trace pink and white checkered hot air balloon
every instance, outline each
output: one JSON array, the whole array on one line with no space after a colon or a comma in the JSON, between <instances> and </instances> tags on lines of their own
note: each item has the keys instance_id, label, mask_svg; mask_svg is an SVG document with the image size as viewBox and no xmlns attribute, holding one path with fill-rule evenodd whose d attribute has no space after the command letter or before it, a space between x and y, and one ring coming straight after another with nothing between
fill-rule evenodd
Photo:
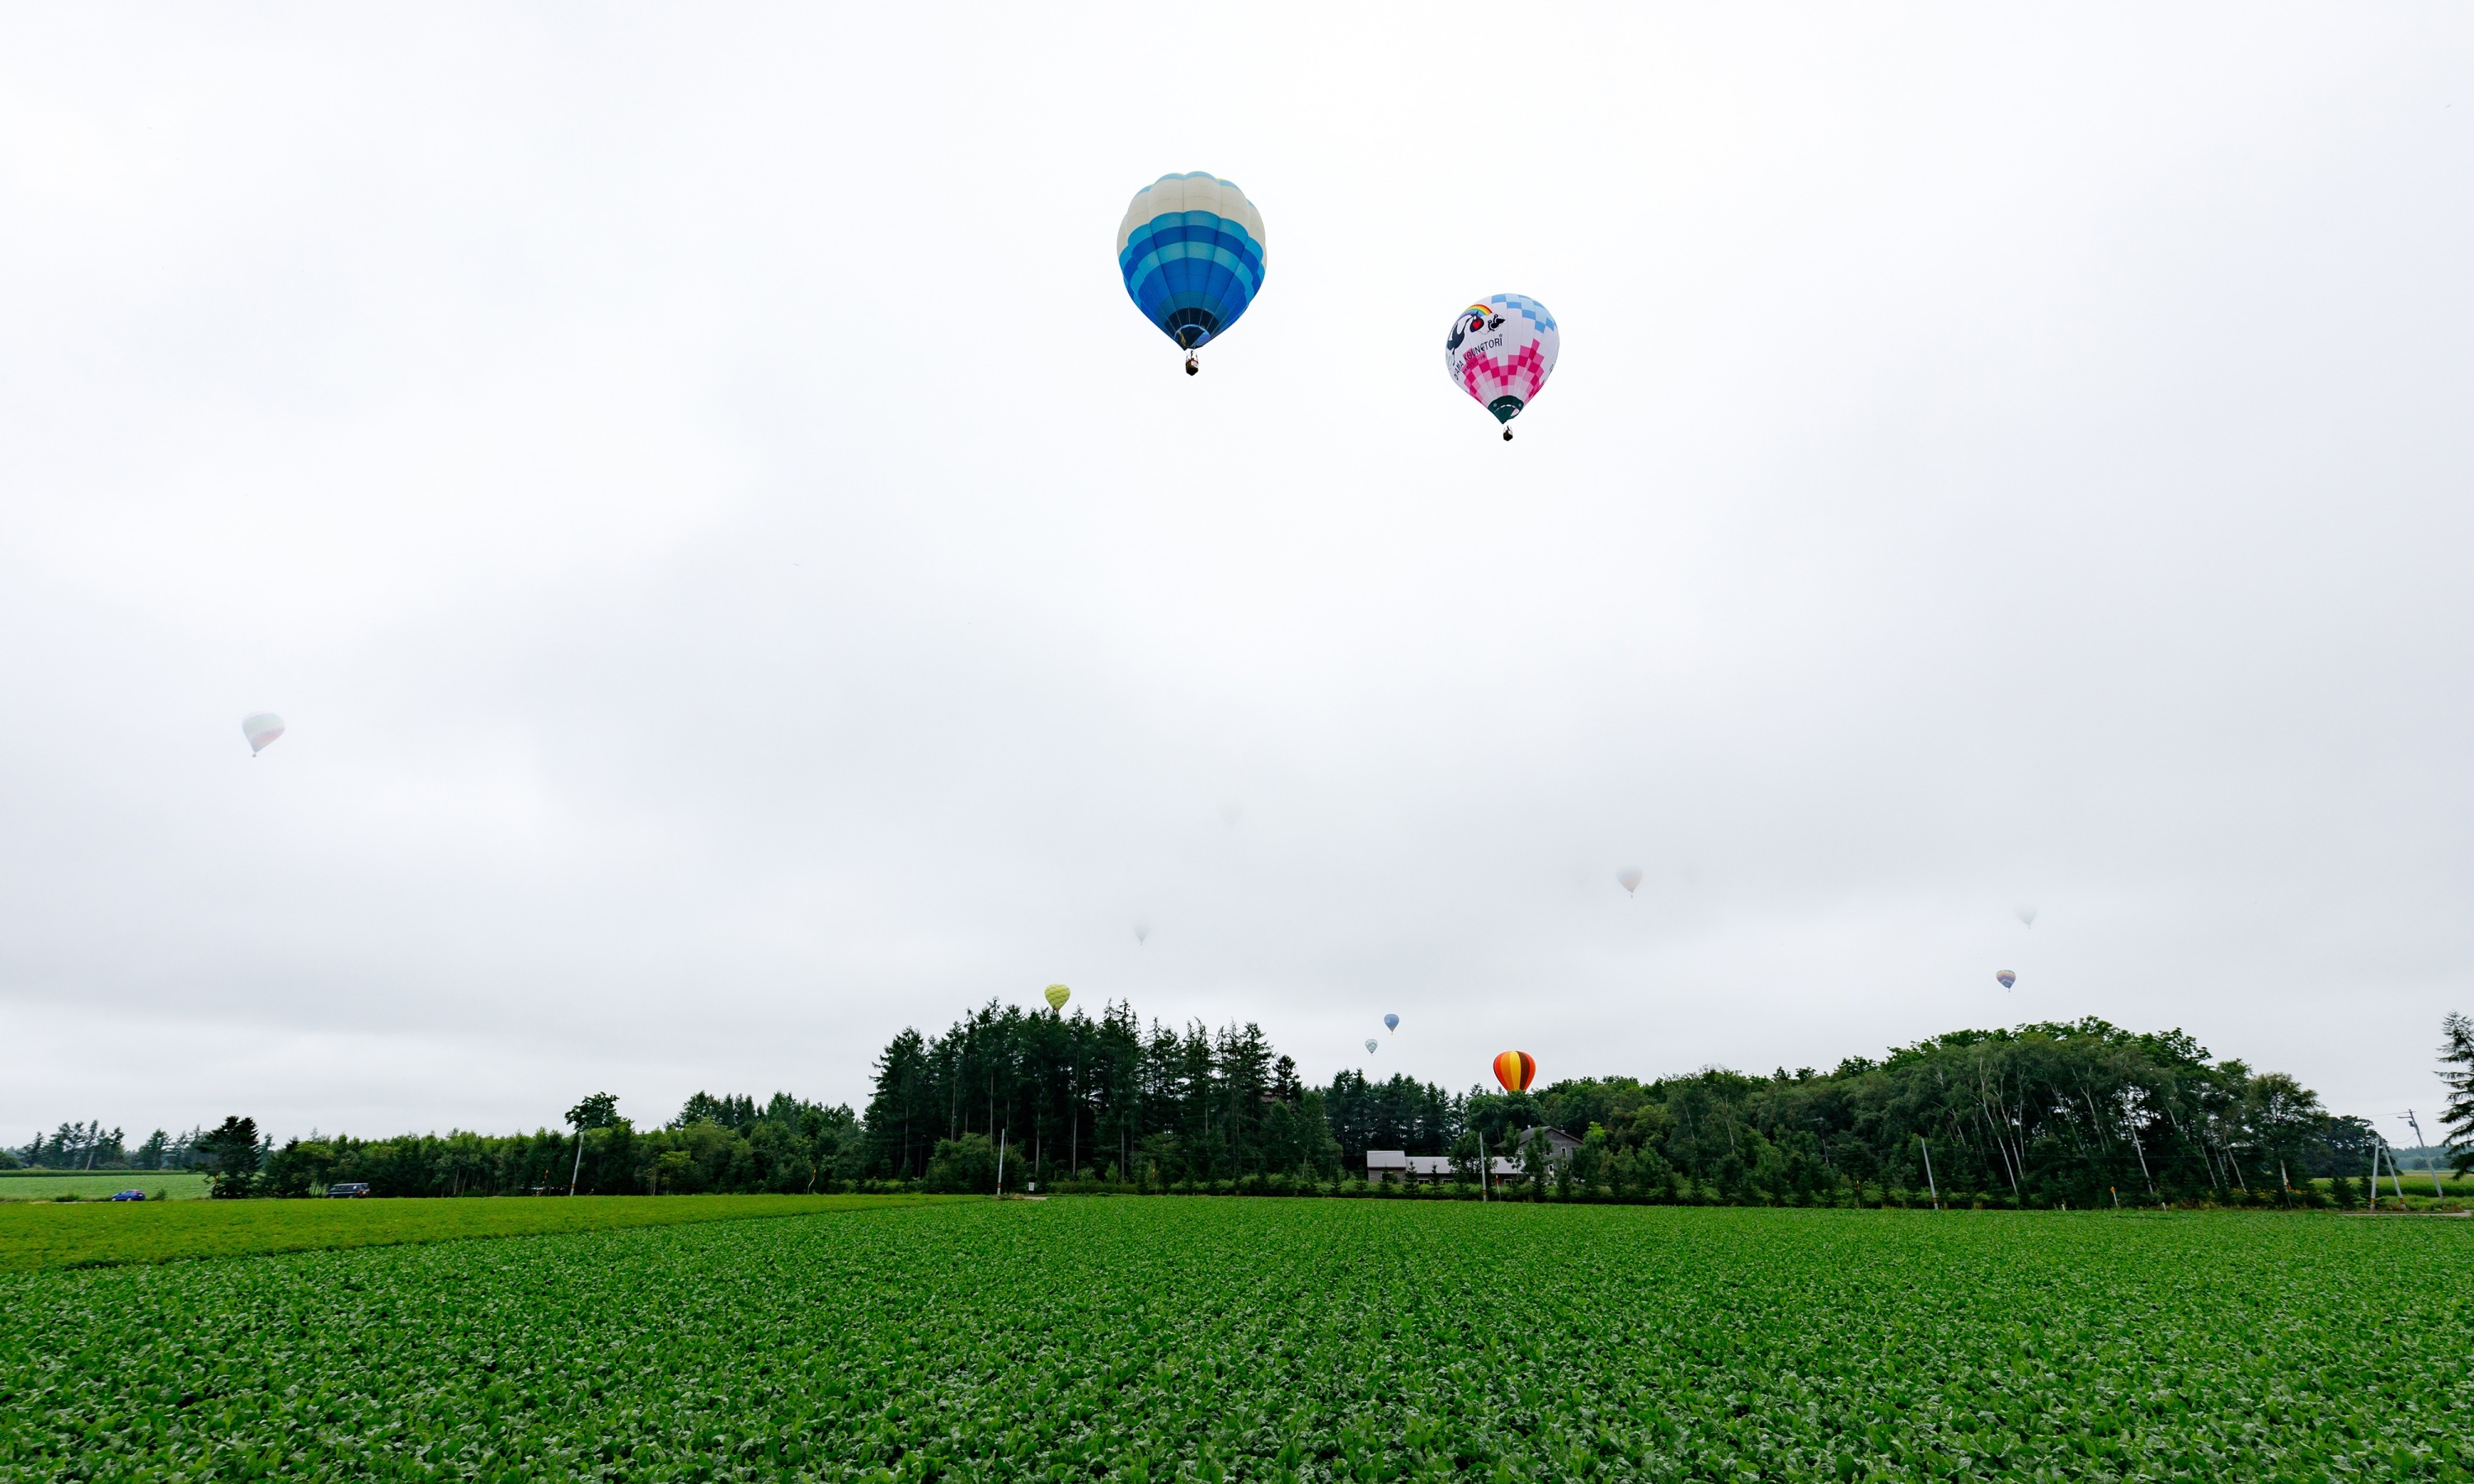
<instances>
[{"instance_id":1,"label":"pink and white checkered hot air balloon","mask_svg":"<svg viewBox=\"0 0 2474 1484\"><path fill-rule=\"evenodd\" d=\"M1536 396L1551 373L1557 358L1560 339L1555 319L1540 303L1519 295L1500 294L1466 307L1456 318L1446 343L1446 369L1455 383L1505 424L1503 439L1512 440L1509 424Z\"/></svg>"}]
</instances>

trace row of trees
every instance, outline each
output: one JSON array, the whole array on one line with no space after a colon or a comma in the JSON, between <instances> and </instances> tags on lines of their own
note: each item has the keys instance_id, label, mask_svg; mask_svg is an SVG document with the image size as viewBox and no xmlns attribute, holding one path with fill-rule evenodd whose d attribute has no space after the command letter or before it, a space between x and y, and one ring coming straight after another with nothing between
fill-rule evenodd
<instances>
[{"instance_id":1,"label":"row of trees","mask_svg":"<svg viewBox=\"0 0 2474 1484\"><path fill-rule=\"evenodd\" d=\"M2289 1186L2313 1175L2365 1171L2375 1134L2364 1119L2329 1116L2311 1091L2284 1073L2256 1073L2237 1060L2219 1061L2182 1033L2135 1034L2095 1018L1997 1031L1957 1031L1872 1059L1853 1058L1826 1075L1808 1069L1758 1078L1715 1069L1646 1085L1623 1078L1576 1080L1550 1087L1538 1098L1542 1118L1571 1132L1598 1131L1610 1163L1661 1161L1729 1194L1807 1195L1852 1183L2000 1197L2024 1205L2096 1205L2122 1195L2167 1200L2213 1198Z\"/></svg>"},{"instance_id":2,"label":"row of trees","mask_svg":"<svg viewBox=\"0 0 2474 1484\"><path fill-rule=\"evenodd\" d=\"M135 1148L127 1147L123 1128L104 1129L96 1119L81 1123L63 1122L48 1137L38 1132L26 1145L13 1149L0 1149L0 1168L29 1167L61 1170L163 1170L194 1167L193 1147L204 1131L195 1128L176 1138L159 1128Z\"/></svg>"},{"instance_id":3,"label":"row of trees","mask_svg":"<svg viewBox=\"0 0 2474 1484\"><path fill-rule=\"evenodd\" d=\"M944 1185L979 1178L982 1140L1028 1181L1060 1179L1081 1170L1101 1178L1213 1181L1273 1171L1338 1173L1343 1157L1321 1091L1300 1086L1293 1060L1273 1053L1258 1025L1172 1028L1154 1021L1147 1031L1126 1004L1108 1004L1098 1018L991 1003L935 1037L907 1029L881 1054L865 1120L866 1172L873 1177Z\"/></svg>"},{"instance_id":4,"label":"row of trees","mask_svg":"<svg viewBox=\"0 0 2474 1484\"><path fill-rule=\"evenodd\" d=\"M1369 1148L1447 1155L1473 1178L1483 1151L1544 1169L1535 1130L1557 1127L1581 1143L1556 1179L1649 1196L1713 1190L1728 1198L1807 1198L1851 1187L1912 1189L2033 1205L2246 1197L2320 1176L2364 1174L2378 1134L2362 1118L2331 1115L2293 1077L2217 1059L2184 1033L2132 1033L2096 1018L1948 1034L1873 1058L1761 1077L1719 1069L1646 1082L1625 1077L1569 1079L1530 1093L1461 1092L1397 1076L1381 1083L1345 1071L1325 1090L1298 1088L1289 1059L1273 1056L1256 1026L1143 1030L1128 1007L1110 1004L1097 1019L989 1005L934 1039L906 1031L883 1054L866 1123L869 1174L945 1185L990 1183L995 1146L1009 1145L1021 1178L1204 1183L1273 1173L1311 1180L1362 1165ZM2447 1064L2474 1070L2474 1026L2452 1017ZM2450 1126L2463 1136L2473 1096L2461 1077Z\"/></svg>"},{"instance_id":5,"label":"row of trees","mask_svg":"<svg viewBox=\"0 0 2474 1484\"><path fill-rule=\"evenodd\" d=\"M195 1162L212 1176L212 1192L220 1197L318 1195L338 1183L367 1184L373 1196L761 1192L805 1192L847 1187L862 1174L863 1146L856 1117L847 1107L828 1107L779 1094L763 1106L746 1097L715 1098L699 1091L667 1127L643 1132L616 1113L616 1096L596 1093L569 1111L569 1131L539 1130L530 1135L490 1136L462 1131L371 1139L315 1134L273 1147L259 1137L253 1119L233 1118L199 1138Z\"/></svg>"},{"instance_id":6,"label":"row of trees","mask_svg":"<svg viewBox=\"0 0 2474 1484\"><path fill-rule=\"evenodd\" d=\"M950 1189L991 1189L1002 1159L1008 1185L1077 1179L1192 1187L1277 1178L1283 1189L1332 1182L1378 1147L1446 1156L1470 1179L1485 1154L1514 1158L1534 1179L1654 1198L1808 1199L1865 1189L1928 1190L2025 1205L2223 1198L2366 1171L2377 1135L2364 1119L2330 1115L2292 1077L2213 1058L2183 1033L2131 1033L2096 1018L1948 1034L1873 1058L1761 1077L1718 1069L1645 1082L1626 1077L1571 1079L1516 1095L1342 1072L1327 1089L1306 1088L1255 1024L1145 1028L1126 1004L1107 1004L1097 1017L988 1004L934 1037L905 1030L880 1055L866 1116L778 1093L768 1101L697 1093L666 1127L641 1132L601 1093L570 1110L567 1130L500 1137L462 1132L372 1139L314 1135L273 1147L247 1118L124 1151L119 1132L73 1124L17 1153L54 1167L207 1169L219 1194L304 1194L354 1181L382 1195L828 1190L872 1182ZM2474 1164L2474 1021L2451 1015L2441 1054L2453 1095L2445 1114L2461 1170ZM1568 1133L1580 1148L1550 1170L1540 1130Z\"/></svg>"},{"instance_id":7,"label":"row of trees","mask_svg":"<svg viewBox=\"0 0 2474 1484\"><path fill-rule=\"evenodd\" d=\"M1693 1185L1731 1197L1807 1198L1854 1185L2004 1197L2017 1205L2100 1204L2120 1193L2171 1201L2280 1188L2312 1176L2365 1171L2375 1133L2364 1119L2327 1115L2313 1093L2283 1073L2255 1073L2239 1061L2217 1062L2182 1033L2136 1034L2094 1018L1999 1031L1958 1031L1872 1059L1851 1058L1827 1074L1809 1068L1759 1077L1720 1069L1647 1082L1625 1077L1568 1079L1529 1094L1467 1093L1412 1152L1447 1153L1474 1167L1481 1137L1491 1152L1527 1151L1523 1130L1551 1125L1581 1140L1567 1179L1648 1194Z\"/></svg>"}]
</instances>

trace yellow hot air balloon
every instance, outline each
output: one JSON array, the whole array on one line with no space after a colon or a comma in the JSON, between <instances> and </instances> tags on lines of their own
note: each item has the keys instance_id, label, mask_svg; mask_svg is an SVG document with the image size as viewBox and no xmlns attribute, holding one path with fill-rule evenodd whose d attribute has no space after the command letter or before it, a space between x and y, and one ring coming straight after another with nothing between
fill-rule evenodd
<instances>
[{"instance_id":1,"label":"yellow hot air balloon","mask_svg":"<svg viewBox=\"0 0 2474 1484\"><path fill-rule=\"evenodd\" d=\"M1051 984L1044 992L1045 999L1052 1010L1060 1011L1069 998L1071 992L1067 986L1060 984Z\"/></svg>"}]
</instances>

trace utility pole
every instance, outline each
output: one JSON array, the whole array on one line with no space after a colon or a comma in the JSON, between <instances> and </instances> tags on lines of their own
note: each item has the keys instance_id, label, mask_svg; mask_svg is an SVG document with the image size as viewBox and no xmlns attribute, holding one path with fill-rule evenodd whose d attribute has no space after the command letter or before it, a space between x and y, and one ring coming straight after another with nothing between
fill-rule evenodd
<instances>
[{"instance_id":1,"label":"utility pole","mask_svg":"<svg viewBox=\"0 0 2474 1484\"><path fill-rule=\"evenodd\" d=\"M2386 1140L2375 1134L2371 1182L2373 1206L2375 1209L2377 1174L2381 1157L2385 1154L2399 1209L2403 1209L2403 1193L2399 1167L2392 1149L2387 1145Z\"/></svg>"},{"instance_id":2,"label":"utility pole","mask_svg":"<svg viewBox=\"0 0 2474 1484\"><path fill-rule=\"evenodd\" d=\"M2432 1147L2420 1129L2414 1112L2409 1108L2404 1115L2414 1134L2418 1144L2427 1151ZM2434 1185L2435 1199L2444 1199L2437 1165L2426 1165ZM2430 1155L2425 1155L2427 1161Z\"/></svg>"},{"instance_id":3,"label":"utility pole","mask_svg":"<svg viewBox=\"0 0 2474 1484\"><path fill-rule=\"evenodd\" d=\"M1922 1148L1928 1180L1928 1187L1934 1209L1939 1210L1941 1207L1938 1197L1937 1185L1929 1159L1928 1140L1920 1135L1919 1141Z\"/></svg>"},{"instance_id":4,"label":"utility pole","mask_svg":"<svg viewBox=\"0 0 2474 1484\"><path fill-rule=\"evenodd\" d=\"M1007 1133L1001 1130L1000 1156L997 1171L997 1180L996 1198L1002 1199L1004 1172L1007 1143Z\"/></svg>"},{"instance_id":5,"label":"utility pole","mask_svg":"<svg viewBox=\"0 0 2474 1484\"><path fill-rule=\"evenodd\" d=\"M1478 1139L1480 1154L1482 1205L1491 1199L1490 1189L1491 1162L1488 1157L1483 1134L1479 1133Z\"/></svg>"},{"instance_id":6,"label":"utility pole","mask_svg":"<svg viewBox=\"0 0 2474 1484\"><path fill-rule=\"evenodd\" d=\"M575 1195L580 1174L580 1165L585 1140L585 1129L579 1125L576 1130L577 1147L575 1159L571 1172L569 1195L571 1199Z\"/></svg>"}]
</instances>

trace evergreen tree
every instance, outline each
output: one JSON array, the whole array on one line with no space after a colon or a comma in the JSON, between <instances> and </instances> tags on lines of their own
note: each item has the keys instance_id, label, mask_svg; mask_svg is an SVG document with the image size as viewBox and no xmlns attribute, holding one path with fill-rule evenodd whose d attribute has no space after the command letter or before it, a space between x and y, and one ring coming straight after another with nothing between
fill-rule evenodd
<instances>
[{"instance_id":1,"label":"evergreen tree","mask_svg":"<svg viewBox=\"0 0 2474 1484\"><path fill-rule=\"evenodd\" d=\"M2441 1124L2448 1132L2443 1143L2450 1153L2453 1171L2460 1177L2474 1169L2474 1018L2453 1011L2443 1018L2443 1041L2440 1049L2441 1078L2451 1091L2442 1111Z\"/></svg>"},{"instance_id":2,"label":"evergreen tree","mask_svg":"<svg viewBox=\"0 0 2474 1484\"><path fill-rule=\"evenodd\" d=\"M262 1157L257 1128L252 1118L229 1115L217 1129L199 1139L196 1145L201 1166L211 1174L210 1194L217 1198L239 1198L251 1195Z\"/></svg>"}]
</instances>

